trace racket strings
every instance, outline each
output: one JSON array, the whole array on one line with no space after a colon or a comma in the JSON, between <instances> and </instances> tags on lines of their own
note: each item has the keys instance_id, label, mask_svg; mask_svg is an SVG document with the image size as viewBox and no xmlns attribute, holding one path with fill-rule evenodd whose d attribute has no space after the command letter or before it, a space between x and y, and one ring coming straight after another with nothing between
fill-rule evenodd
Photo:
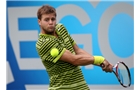
<instances>
[{"instance_id":1,"label":"racket strings","mask_svg":"<svg viewBox=\"0 0 140 90\"><path fill-rule=\"evenodd\" d=\"M130 82L129 77L129 76L128 72L126 68L123 64L119 64L118 67L118 75L120 80L123 85L128 86Z\"/></svg>"}]
</instances>

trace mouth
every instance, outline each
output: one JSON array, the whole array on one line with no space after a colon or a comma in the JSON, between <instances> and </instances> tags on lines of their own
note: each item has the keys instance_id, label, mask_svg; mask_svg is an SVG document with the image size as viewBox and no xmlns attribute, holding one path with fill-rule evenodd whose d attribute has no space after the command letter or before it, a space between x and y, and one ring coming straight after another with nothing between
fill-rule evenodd
<instances>
[{"instance_id":1,"label":"mouth","mask_svg":"<svg viewBox=\"0 0 140 90\"><path fill-rule=\"evenodd\" d=\"M55 27L52 26L50 27L49 28L49 29L53 29Z\"/></svg>"}]
</instances>

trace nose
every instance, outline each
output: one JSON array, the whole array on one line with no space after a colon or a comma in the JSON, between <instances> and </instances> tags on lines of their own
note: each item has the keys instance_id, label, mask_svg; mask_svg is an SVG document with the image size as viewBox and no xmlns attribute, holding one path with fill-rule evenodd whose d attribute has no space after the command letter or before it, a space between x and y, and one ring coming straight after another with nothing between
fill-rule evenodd
<instances>
[{"instance_id":1,"label":"nose","mask_svg":"<svg viewBox=\"0 0 140 90\"><path fill-rule=\"evenodd\" d=\"M54 22L51 20L49 20L49 24L52 24Z\"/></svg>"}]
</instances>

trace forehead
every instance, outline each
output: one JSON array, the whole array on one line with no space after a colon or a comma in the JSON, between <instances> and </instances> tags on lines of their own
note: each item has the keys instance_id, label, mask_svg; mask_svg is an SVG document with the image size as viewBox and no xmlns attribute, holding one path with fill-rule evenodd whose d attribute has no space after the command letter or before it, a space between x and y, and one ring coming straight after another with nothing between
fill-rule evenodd
<instances>
[{"instance_id":1,"label":"forehead","mask_svg":"<svg viewBox=\"0 0 140 90\"><path fill-rule=\"evenodd\" d=\"M42 15L42 19L45 18L43 19L48 18L55 18L56 17L54 13L50 13L52 14L44 14Z\"/></svg>"}]
</instances>

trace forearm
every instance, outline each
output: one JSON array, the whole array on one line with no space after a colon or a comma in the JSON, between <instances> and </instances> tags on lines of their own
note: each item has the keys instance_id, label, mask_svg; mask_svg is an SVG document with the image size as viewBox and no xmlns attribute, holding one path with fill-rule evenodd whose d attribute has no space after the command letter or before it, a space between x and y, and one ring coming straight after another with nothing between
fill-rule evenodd
<instances>
[{"instance_id":1,"label":"forearm","mask_svg":"<svg viewBox=\"0 0 140 90\"><path fill-rule=\"evenodd\" d=\"M88 53L85 51L81 49L77 50L76 54L80 56L82 56L77 59L77 63L81 65L86 65L90 64L99 65L105 60L105 58L101 56L93 56ZM80 58L80 59L79 60L79 58Z\"/></svg>"},{"instance_id":2,"label":"forearm","mask_svg":"<svg viewBox=\"0 0 140 90\"><path fill-rule=\"evenodd\" d=\"M94 63L94 59L93 56L87 55L75 55L74 65L79 66L83 66L87 65L92 64Z\"/></svg>"}]
</instances>

